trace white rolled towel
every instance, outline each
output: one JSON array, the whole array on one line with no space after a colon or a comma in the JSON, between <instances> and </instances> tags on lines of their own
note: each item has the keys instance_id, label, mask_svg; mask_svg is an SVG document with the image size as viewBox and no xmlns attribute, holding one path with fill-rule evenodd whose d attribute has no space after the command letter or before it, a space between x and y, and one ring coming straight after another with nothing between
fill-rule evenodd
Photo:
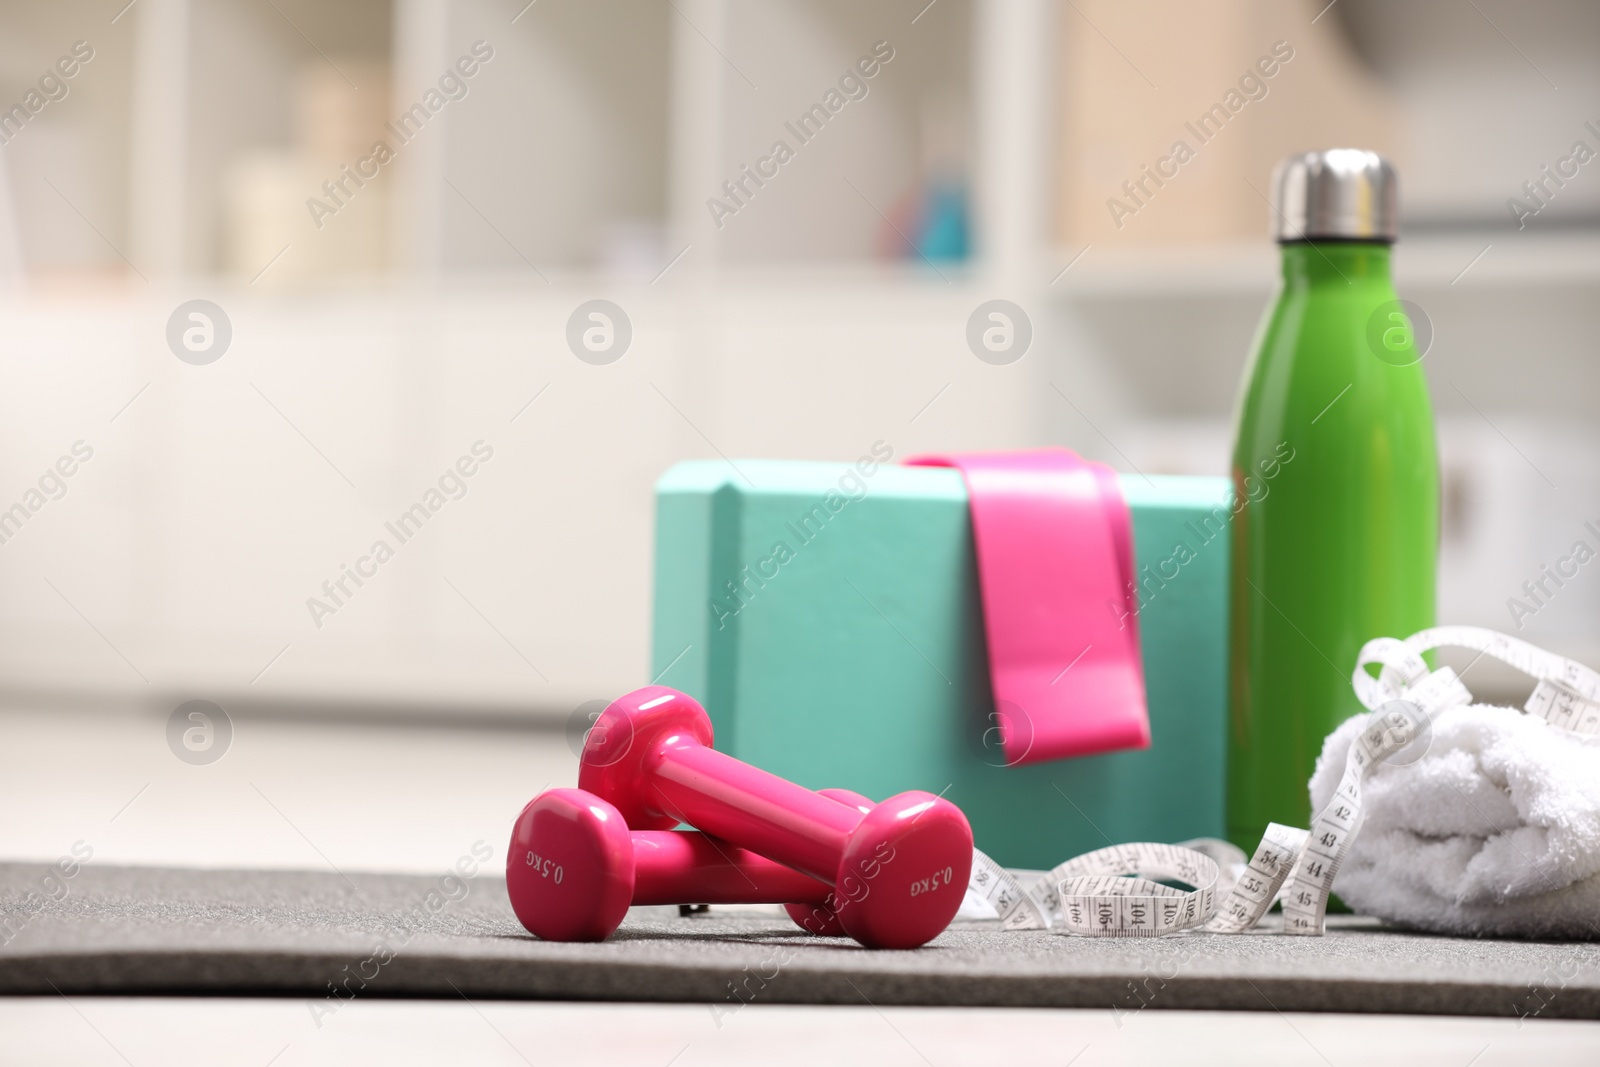
<instances>
[{"instance_id":1,"label":"white rolled towel","mask_svg":"<svg viewBox=\"0 0 1600 1067\"><path fill-rule=\"evenodd\" d=\"M1600 737L1573 734L1513 708L1467 704L1437 714L1426 753L1409 765L1386 763L1373 768L1363 787L1366 817L1337 876L1334 890L1356 911L1415 928L1448 934L1600 939ZM1337 789L1350 745L1372 715L1363 713L1345 722L1327 738L1309 787L1314 811L1321 811Z\"/></svg>"}]
</instances>

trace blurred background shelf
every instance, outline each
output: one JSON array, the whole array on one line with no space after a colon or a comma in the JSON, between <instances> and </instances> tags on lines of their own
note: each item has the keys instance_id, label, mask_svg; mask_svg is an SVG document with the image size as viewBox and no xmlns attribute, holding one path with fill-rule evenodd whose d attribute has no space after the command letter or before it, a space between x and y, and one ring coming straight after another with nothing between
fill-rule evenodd
<instances>
[{"instance_id":1,"label":"blurred background shelf","mask_svg":"<svg viewBox=\"0 0 1600 1067\"><path fill-rule=\"evenodd\" d=\"M1600 226L1536 234L1485 232L1412 233L1396 245L1393 267L1397 286L1409 294L1454 290L1488 296L1499 290L1522 290L1548 286L1590 288L1600 281ZM1121 248L1097 246L1055 249L1050 259L1056 270L1041 272L1055 279L1048 290L1065 299L1126 295L1152 299L1223 293L1245 293L1264 299L1276 286L1279 266L1277 248L1258 240L1208 243L1201 245Z\"/></svg>"},{"instance_id":2,"label":"blurred background shelf","mask_svg":"<svg viewBox=\"0 0 1600 1067\"><path fill-rule=\"evenodd\" d=\"M1195 255L1199 274L1252 272L1261 243L1268 169L1291 146L1351 141L1385 149L1401 167L1406 235L1508 247L1575 226L1600 227L1600 186L1583 167L1519 233L1505 203L1590 133L1583 104L1600 90L1600 10L1579 0L1464 6L1445 0L1320 4L1235 0L1183 9L1106 0L895 0L865 8L839 0L539 0L352 0L332 6L309 0L91 0L47 6L4 0L0 89L18 101L75 41L87 41L95 57L3 152L27 268L252 279L259 248L295 247L262 278L268 285L347 274L598 268L652 276L687 244L703 241L690 263L841 263L913 257L918 198L948 190L977 263L996 273L1046 267L1092 243L1096 260L1127 248L1181 274ZM382 138L397 157L317 230L305 201L335 202L321 188ZM1196 158L1145 202L1124 192L1177 139L1190 140ZM797 156L741 205L721 189L784 138ZM838 103L824 133L802 144L787 130L832 90ZM433 90L442 103L412 142L385 129ZM1231 90L1242 108L1205 141L1194 123ZM891 57L842 92L837 81L877 47ZM477 42L492 56L464 76L452 67ZM715 227L708 199L739 209ZM1113 226L1107 200L1138 208Z\"/></svg>"}]
</instances>

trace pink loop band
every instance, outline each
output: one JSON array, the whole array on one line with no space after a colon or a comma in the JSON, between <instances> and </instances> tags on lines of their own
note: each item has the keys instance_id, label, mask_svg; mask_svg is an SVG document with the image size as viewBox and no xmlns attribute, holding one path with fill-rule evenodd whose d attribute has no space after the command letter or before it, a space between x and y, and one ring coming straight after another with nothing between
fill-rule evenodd
<instances>
[{"instance_id":1,"label":"pink loop band","mask_svg":"<svg viewBox=\"0 0 1600 1067\"><path fill-rule=\"evenodd\" d=\"M960 471L968 489L993 691L1007 766L1149 746L1150 735L1133 594L1134 569L1130 516L1114 471L1059 447L1026 451L914 457L907 464L952 467Z\"/></svg>"}]
</instances>

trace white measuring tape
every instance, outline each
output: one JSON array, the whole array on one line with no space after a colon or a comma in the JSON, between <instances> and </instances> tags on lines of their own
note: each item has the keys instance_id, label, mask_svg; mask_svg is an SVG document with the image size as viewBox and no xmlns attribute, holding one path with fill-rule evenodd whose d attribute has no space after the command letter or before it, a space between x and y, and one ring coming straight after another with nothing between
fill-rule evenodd
<instances>
[{"instance_id":1,"label":"white measuring tape","mask_svg":"<svg viewBox=\"0 0 1600 1067\"><path fill-rule=\"evenodd\" d=\"M1192 844L1133 843L1097 850L1066 861L1025 887L1026 873L1009 871L976 849L967 900L982 900L1006 929L1050 929L1083 936L1153 937L1193 929L1228 934L1248 932L1281 898L1286 934L1321 936L1327 903L1338 870L1363 822L1362 786L1373 767L1422 736L1434 717L1448 709L1471 703L1473 697L1449 667L1430 670L1422 654L1443 646L1466 648L1498 659L1539 680L1524 709L1559 729L1600 735L1600 672L1505 635L1477 627L1437 627L1404 639L1380 638L1363 645L1353 677L1356 696L1375 715L1350 747L1339 788L1307 831L1272 823L1247 864L1225 863ZM1187 891L1167 884L1171 880L1195 887ZM1381 668L1376 678L1367 671L1369 664Z\"/></svg>"}]
</instances>

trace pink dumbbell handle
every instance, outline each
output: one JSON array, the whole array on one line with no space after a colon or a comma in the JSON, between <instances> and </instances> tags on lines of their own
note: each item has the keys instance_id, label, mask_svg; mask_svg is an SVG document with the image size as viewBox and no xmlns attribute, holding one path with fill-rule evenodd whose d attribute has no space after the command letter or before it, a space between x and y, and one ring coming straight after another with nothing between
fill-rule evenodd
<instances>
[{"instance_id":1,"label":"pink dumbbell handle","mask_svg":"<svg viewBox=\"0 0 1600 1067\"><path fill-rule=\"evenodd\" d=\"M822 904L829 895L829 886L780 863L691 831L632 831L635 876L633 905L761 903Z\"/></svg>"},{"instance_id":2,"label":"pink dumbbell handle","mask_svg":"<svg viewBox=\"0 0 1600 1067\"><path fill-rule=\"evenodd\" d=\"M652 773L652 794L662 814L677 818L715 836L733 839L766 857L832 885L850 834L862 822L862 812L700 744L696 739L673 735L659 742L646 761Z\"/></svg>"}]
</instances>

